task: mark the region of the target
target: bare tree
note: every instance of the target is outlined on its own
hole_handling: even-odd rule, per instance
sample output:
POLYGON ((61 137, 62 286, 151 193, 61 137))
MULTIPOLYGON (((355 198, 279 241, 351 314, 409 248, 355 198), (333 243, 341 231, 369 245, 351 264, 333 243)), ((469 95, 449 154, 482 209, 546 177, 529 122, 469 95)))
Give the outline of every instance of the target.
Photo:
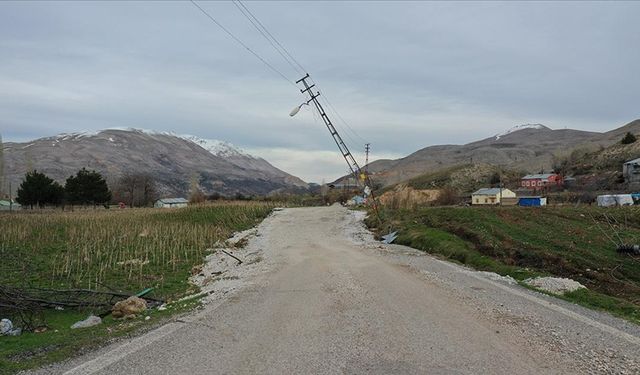
POLYGON ((191 178, 190 189, 189 202, 192 203, 200 203, 205 201, 206 197, 202 191, 201 191, 199 183, 198 175, 194 173, 191 178))
POLYGON ((115 200, 126 203, 131 207, 143 207, 152 205, 158 197, 155 180, 150 174, 144 173, 127 173, 119 179, 113 192, 115 200))

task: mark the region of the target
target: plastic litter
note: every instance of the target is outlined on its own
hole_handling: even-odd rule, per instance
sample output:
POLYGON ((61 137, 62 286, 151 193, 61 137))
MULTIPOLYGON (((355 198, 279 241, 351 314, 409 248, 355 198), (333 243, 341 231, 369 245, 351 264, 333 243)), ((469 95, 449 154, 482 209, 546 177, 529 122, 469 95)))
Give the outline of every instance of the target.
POLYGON ((13 325, 11 320, 5 318, 0 321, 0 334, 2 335, 6 335, 11 331, 13 330, 13 325))
POLYGON ((382 237, 382 242, 386 244, 391 244, 397 237, 397 231, 396 231, 383 236, 382 237))
POLYGON ((75 323, 71 326, 71 329, 85 328, 94 326, 102 323, 102 319, 98 316, 90 315, 90 316, 85 319, 86 320, 79 321, 75 323))

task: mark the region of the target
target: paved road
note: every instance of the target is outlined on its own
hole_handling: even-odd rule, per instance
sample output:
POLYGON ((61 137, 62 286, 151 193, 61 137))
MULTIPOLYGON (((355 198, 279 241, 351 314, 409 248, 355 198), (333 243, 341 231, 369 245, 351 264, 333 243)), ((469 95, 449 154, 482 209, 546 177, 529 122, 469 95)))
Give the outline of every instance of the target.
POLYGON ((482 373, 510 374, 571 373, 638 373, 640 368, 633 358, 640 352, 640 333, 637 326, 508 284, 503 280, 461 268, 401 246, 381 246, 370 239, 354 215, 341 207, 285 209, 267 219, 249 245, 269 267, 260 274, 246 276, 250 282, 212 303, 202 312, 151 332, 130 342, 121 343, 47 371, 75 374, 173 374, 218 373, 238 374, 341 373, 475 374, 482 373))

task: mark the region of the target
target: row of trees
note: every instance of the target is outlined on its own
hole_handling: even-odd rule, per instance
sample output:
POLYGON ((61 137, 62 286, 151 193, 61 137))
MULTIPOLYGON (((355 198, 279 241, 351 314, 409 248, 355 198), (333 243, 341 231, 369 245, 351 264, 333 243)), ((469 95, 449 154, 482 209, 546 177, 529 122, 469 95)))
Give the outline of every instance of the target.
POLYGON ((71 176, 67 179, 64 187, 43 173, 34 170, 27 173, 17 192, 16 201, 22 205, 32 207, 43 207, 46 205, 59 205, 63 203, 74 205, 94 205, 104 204, 110 201, 112 197, 112 193, 109 189, 105 180, 100 173, 82 168, 76 175, 71 176))

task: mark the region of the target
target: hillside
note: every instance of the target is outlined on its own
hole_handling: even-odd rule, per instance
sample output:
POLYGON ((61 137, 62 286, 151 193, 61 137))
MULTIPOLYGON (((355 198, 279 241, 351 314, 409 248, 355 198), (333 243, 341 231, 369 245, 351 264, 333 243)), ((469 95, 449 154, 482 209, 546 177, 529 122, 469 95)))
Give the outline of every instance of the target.
POLYGON ((225 142, 201 139, 193 136, 185 136, 132 129, 122 130, 111 129, 93 133, 83 133, 63 134, 23 143, 4 143, 5 178, 17 187, 27 170, 36 169, 61 182, 81 168, 95 169, 104 175, 109 183, 113 184, 124 174, 149 173, 156 181, 161 196, 186 196, 193 181, 197 181, 202 191, 208 194, 215 192, 227 195, 240 194, 266 194, 276 191, 289 191, 307 188, 307 184, 300 179, 276 168, 263 159, 245 153, 225 142))
POLYGON ((394 160, 380 160, 370 163, 369 169, 375 182, 387 186, 425 174, 464 164, 486 164, 526 172, 534 172, 551 169, 559 154, 564 154, 569 150, 577 148, 592 150, 610 146, 619 141, 626 132, 640 133, 640 120, 636 120, 624 126, 605 133, 592 132, 569 129, 552 129, 540 124, 519 125, 500 134, 481 140, 462 145, 439 145, 426 147, 400 159, 394 160))

